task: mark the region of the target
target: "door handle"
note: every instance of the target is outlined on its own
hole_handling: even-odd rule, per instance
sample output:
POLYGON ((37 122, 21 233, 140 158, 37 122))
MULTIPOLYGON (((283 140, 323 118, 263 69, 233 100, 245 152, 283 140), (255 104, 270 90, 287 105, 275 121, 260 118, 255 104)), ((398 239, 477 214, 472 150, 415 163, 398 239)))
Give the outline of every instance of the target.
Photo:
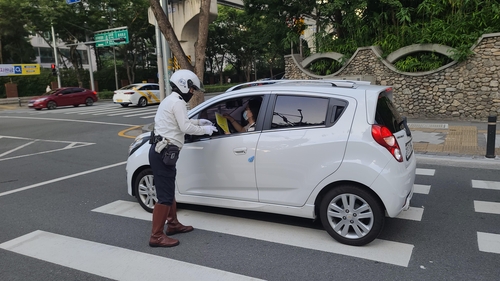
POLYGON ((247 148, 245 147, 241 148, 237 148, 233 149, 234 154, 237 155, 242 155, 246 154, 247 148))

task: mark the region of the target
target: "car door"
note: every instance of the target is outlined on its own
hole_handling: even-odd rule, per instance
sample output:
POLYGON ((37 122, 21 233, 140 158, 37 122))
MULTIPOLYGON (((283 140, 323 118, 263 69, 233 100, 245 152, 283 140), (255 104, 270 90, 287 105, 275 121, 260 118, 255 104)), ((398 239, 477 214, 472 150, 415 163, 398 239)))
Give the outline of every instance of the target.
POLYGON ((153 94, 152 98, 155 103, 160 103, 160 94, 159 85, 154 84, 150 84, 151 88, 150 92, 153 94))
POLYGON ((72 105, 73 103, 73 98, 75 98, 71 95, 73 90, 72 88, 67 88, 62 90, 55 95, 55 100, 58 106, 63 106, 72 105))
POLYGON ((290 95, 286 93, 280 93, 272 97, 266 116, 265 126, 258 143, 255 160, 256 164, 256 180, 259 193, 259 202, 292 206, 303 206, 313 190, 320 181, 337 170, 342 162, 354 113, 355 99, 334 99, 327 96, 320 97, 304 95, 290 95))
MULTIPOLYGON (((257 143, 259 139, 261 125, 258 121, 255 130, 242 133, 237 132, 232 129, 227 135, 222 128, 218 125, 219 132, 215 133, 211 136, 186 136, 187 140, 181 151, 177 167, 177 186, 179 193, 184 195, 201 196, 249 201, 258 202, 258 196, 255 177, 255 157, 257 143)), ((211 104, 195 113, 193 118, 202 118, 210 120, 217 124, 216 114, 230 114, 241 123, 241 116, 249 97, 242 97, 237 99, 225 99, 211 104)))

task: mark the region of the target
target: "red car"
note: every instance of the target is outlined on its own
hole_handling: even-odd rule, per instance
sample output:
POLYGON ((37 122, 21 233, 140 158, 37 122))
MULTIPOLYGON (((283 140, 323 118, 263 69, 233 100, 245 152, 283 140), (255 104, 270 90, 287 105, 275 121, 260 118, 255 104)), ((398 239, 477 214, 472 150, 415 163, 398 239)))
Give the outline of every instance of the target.
POLYGON ((97 92, 82 88, 76 87, 65 87, 52 90, 44 94, 29 101, 28 106, 37 110, 41 110, 42 108, 53 109, 59 106, 70 106, 72 105, 76 107, 81 104, 85 104, 86 106, 90 106, 98 100, 97 92))

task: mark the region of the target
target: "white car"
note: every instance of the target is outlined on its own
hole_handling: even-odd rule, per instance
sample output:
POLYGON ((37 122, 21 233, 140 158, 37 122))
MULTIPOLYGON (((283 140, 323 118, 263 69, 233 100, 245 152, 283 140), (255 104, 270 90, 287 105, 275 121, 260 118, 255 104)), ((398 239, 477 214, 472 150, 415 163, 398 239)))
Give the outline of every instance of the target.
POLYGON ((131 84, 114 91, 113 100, 114 103, 120 104, 124 107, 131 105, 136 105, 140 107, 146 106, 149 104, 156 104, 160 103, 160 96, 159 85, 155 83, 137 83, 135 84, 131 84))
MULTIPOLYGON (((283 80, 254 82, 236 86, 226 92, 208 100, 189 111, 189 118, 203 118, 218 124, 220 131, 211 136, 187 136, 177 164, 176 201, 185 203, 281 214, 314 219, 319 217, 326 231, 335 239, 342 243, 359 246, 369 243, 379 236, 386 216, 393 217, 408 209, 413 193, 416 165, 413 149, 411 131, 392 103, 392 88, 356 81, 312 80, 303 81, 283 80), (217 123, 216 114, 229 114, 240 123, 242 112, 250 100, 260 100, 261 104, 254 131, 239 133, 229 124, 220 119, 217 123), (229 134, 224 133, 224 127, 229 130, 229 134)), ((151 170, 148 159, 150 133, 143 133, 131 144, 126 168, 128 193, 136 198, 144 209, 151 212, 157 199, 151 170)))

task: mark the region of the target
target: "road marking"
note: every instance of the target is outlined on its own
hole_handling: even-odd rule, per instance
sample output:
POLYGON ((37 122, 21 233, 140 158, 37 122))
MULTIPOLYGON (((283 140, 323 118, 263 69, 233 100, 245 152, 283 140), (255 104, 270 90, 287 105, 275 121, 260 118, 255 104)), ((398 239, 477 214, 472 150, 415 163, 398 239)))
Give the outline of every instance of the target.
POLYGON ((16 151, 32 144, 36 142, 37 141, 32 141, 27 143, 23 145, 22 145, 10 150, 5 152, 1 154, 0 153, 0 157, 2 157, 16 151))
POLYGON ((500 235, 498 234, 494 234, 481 232, 477 232, 477 238, 478 242, 479 250, 483 252, 493 253, 500 254, 500 235))
POLYGON ((155 116, 156 115, 152 115, 148 116, 144 116, 139 118, 145 118, 143 119, 150 118, 154 118, 155 116))
POLYGON ((36 155, 44 154, 68 149, 79 148, 95 144, 96 143, 77 142, 65 141, 51 140, 37 139, 21 137, 7 136, 0 136, 0 138, 14 139, 21 140, 27 140, 31 142, 25 144, 4 153, 0 155, 2 157, 36 142, 47 142, 56 143, 69 144, 62 148, 44 151, 40 152, 21 155, 0 159, 2 161, 21 158, 36 155))
POLYGON ((423 194, 429 194, 431 186, 430 185, 426 185, 414 184, 414 193, 423 194))
POLYGON ((472 187, 474 188, 489 189, 496 190, 500 190, 500 182, 492 181, 473 180, 472 181, 472 187))
POLYGON ((137 137, 135 136, 130 136, 126 135, 127 132, 137 129, 141 128, 143 126, 135 126, 121 131, 117 134, 121 137, 122 137, 134 139, 137 137))
POLYGON ((159 280, 163 279, 176 280, 261 280, 251 277, 167 258, 113 246, 66 236, 38 230, 1 244, 0 248, 16 253, 70 268, 115 280, 150 280, 159 280))
POLYGON ((404 219, 416 221, 421 221, 422 219, 424 209, 423 208, 411 207, 409 209, 400 213, 396 218, 400 219, 404 219))
POLYGON ((474 200, 474 206, 475 212, 485 213, 494 214, 500 214, 500 203, 483 201, 478 201, 474 200))
MULTIPOLYGON (((362 247, 357 247, 345 245, 337 242, 325 232, 327 231, 268 222, 200 212, 182 209, 178 209, 178 218, 183 224, 192 225, 196 228, 214 232, 218 232, 243 237, 320 251, 366 259, 400 266, 407 267, 414 247, 414 245, 378 239, 369 244, 362 247)), ((142 209, 138 203, 119 200, 92 210, 92 211, 125 217, 144 220, 151 221, 152 215, 142 209)))
POLYGON ((435 172, 435 169, 427 169, 418 168, 416 169, 416 173, 417 175, 434 176, 435 172))
POLYGON ((64 119, 52 118, 29 117, 13 116, 0 116, 0 117, 5 118, 25 119, 39 120, 56 121, 73 122, 84 123, 101 124, 105 125, 122 126, 128 126, 126 127, 134 126, 138 126, 136 125, 130 124, 112 123, 95 121, 81 120, 64 119))
POLYGON ((72 178, 91 173, 107 169, 126 164, 126 161, 122 162, 116 163, 115 164, 109 165, 78 173, 58 178, 31 185, 11 190, 0 193, 0 197, 11 194, 30 189, 45 185, 52 183, 61 181, 72 178))

